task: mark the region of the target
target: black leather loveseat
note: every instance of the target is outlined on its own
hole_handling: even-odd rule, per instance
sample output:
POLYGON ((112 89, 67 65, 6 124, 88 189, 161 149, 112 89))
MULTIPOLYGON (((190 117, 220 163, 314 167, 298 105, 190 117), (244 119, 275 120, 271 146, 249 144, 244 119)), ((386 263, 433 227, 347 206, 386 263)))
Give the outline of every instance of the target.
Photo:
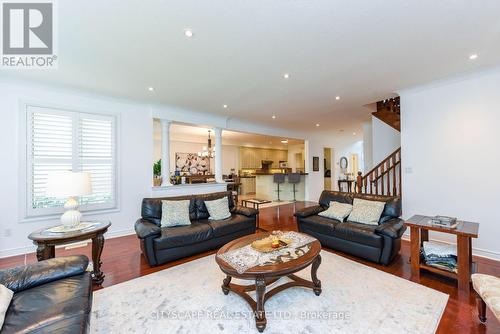
POLYGON ((85 271, 88 265, 88 258, 82 255, 55 258, 24 266, 0 270, 0 282, 15 293, 7 310, 3 326, 1 330, 1 334, 16 333, 37 333, 66 334, 88 333, 92 299, 92 283, 90 273, 85 271))
POLYGON ((165 198, 145 198, 142 202, 141 218, 135 223, 135 229, 140 242, 142 252, 151 266, 159 265, 177 259, 219 247, 230 241, 242 236, 255 233, 256 229, 256 218, 258 211, 254 209, 239 206, 235 206, 231 192, 221 192, 209 194, 184 196, 165 198), (191 225, 171 227, 161 227, 162 205, 161 200, 190 200, 190 215, 191 225), (221 198, 228 197, 229 207, 232 214, 230 218, 218 221, 209 220, 209 214, 204 202, 221 198))
POLYGON ((321 196, 318 205, 302 209, 296 212, 298 227, 300 231, 316 237, 324 246, 363 258, 371 261, 388 265, 399 252, 401 244, 401 237, 405 230, 403 220, 399 218, 401 214, 401 202, 399 197, 389 197, 385 196, 328 191, 324 190, 321 196), (353 198, 386 202, 382 215, 377 225, 368 225, 347 221, 343 222, 320 216, 317 214, 327 209, 331 201, 353 204, 353 198))

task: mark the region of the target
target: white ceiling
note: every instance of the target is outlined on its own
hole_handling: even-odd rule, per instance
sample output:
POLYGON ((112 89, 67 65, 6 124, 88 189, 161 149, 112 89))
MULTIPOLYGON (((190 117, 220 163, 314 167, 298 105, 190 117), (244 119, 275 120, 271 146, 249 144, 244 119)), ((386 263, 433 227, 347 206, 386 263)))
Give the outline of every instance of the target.
POLYGON ((471 1, 467 0, 365 0, 351 1, 329 0, 223 0, 195 1, 72 0, 58 2, 59 36, 59 70, 5 72, 1 75, 18 76, 125 98, 155 102, 225 115, 293 130, 316 131, 315 123, 321 123, 321 130, 361 131, 360 123, 369 117, 370 111, 364 105, 392 95, 395 91, 454 75, 475 71, 500 64, 500 0, 471 1), (183 35, 186 28, 192 29, 195 35, 190 40, 183 35), (474 62, 467 58, 472 52, 480 55, 474 62), (291 74, 288 80, 281 78, 284 72, 291 74), (154 86, 155 92, 148 92, 148 86, 154 86))
MULTIPOLYGON (((265 148, 286 149, 291 145, 303 145, 305 141, 296 139, 271 136, 223 130, 222 135, 222 145, 228 145, 265 148), (288 144, 281 143, 281 140, 288 140, 288 144)), ((175 141, 191 142, 204 144, 206 145, 208 138, 208 128, 198 127, 174 123, 170 127, 170 140, 175 141)), ((154 137, 156 141, 161 141, 161 125, 159 121, 155 119, 154 126, 154 137)), ((215 144, 214 131, 211 132, 212 143, 215 144)))

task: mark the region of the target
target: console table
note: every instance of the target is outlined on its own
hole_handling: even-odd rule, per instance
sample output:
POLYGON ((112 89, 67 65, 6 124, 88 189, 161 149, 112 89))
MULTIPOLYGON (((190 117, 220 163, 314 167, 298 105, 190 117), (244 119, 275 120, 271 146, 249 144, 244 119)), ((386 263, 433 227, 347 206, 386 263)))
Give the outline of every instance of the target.
POLYGON ((50 227, 41 229, 31 233, 28 237, 37 247, 37 257, 38 261, 41 261, 55 257, 55 246, 91 239, 92 241, 92 258, 93 264, 92 279, 97 284, 102 284, 105 276, 101 269, 102 263, 100 259, 104 244, 104 234, 112 224, 108 221, 101 221, 96 223, 93 227, 77 231, 61 233, 49 232, 50 227))
POLYGON ((417 281, 420 279, 420 270, 425 270, 445 276, 454 279, 458 280, 458 290, 465 292, 470 292, 470 280, 471 274, 475 272, 475 263, 472 262, 472 238, 477 238, 478 234, 479 224, 477 223, 462 221, 458 221, 456 228, 450 228, 438 226, 431 223, 431 216, 415 215, 403 223, 410 228, 411 248, 411 270, 412 278, 417 281), (421 249, 423 242, 429 240, 428 234, 430 230, 457 235, 457 260, 458 264, 457 273, 441 269, 427 265, 421 261, 421 249))

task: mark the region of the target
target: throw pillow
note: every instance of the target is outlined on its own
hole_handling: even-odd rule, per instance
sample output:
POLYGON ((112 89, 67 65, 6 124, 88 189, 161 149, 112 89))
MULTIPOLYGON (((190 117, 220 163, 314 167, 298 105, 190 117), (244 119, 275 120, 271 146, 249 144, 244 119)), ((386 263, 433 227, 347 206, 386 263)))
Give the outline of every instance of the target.
POLYGON ((205 201, 205 204, 209 213, 210 217, 208 218, 211 220, 222 220, 231 217, 231 212, 230 214, 229 208, 228 197, 223 197, 223 198, 215 200, 209 201, 205 201))
POLYGON ((162 200, 162 210, 161 227, 169 227, 190 225, 191 223, 189 217, 189 210, 190 200, 182 200, 176 201, 162 200))
POLYGON ((353 209, 348 218, 349 221, 356 222, 364 224, 373 225, 378 225, 379 220, 385 206, 385 202, 371 201, 355 198, 353 204, 353 209))
POLYGON ((6 287, 4 285, 0 284, 0 330, 2 328, 7 310, 13 297, 14 292, 6 287))
POLYGON ((349 204, 345 203, 335 202, 337 201, 331 201, 328 209, 319 213, 318 215, 329 218, 338 220, 342 223, 346 217, 350 214, 353 209, 353 206, 349 204))

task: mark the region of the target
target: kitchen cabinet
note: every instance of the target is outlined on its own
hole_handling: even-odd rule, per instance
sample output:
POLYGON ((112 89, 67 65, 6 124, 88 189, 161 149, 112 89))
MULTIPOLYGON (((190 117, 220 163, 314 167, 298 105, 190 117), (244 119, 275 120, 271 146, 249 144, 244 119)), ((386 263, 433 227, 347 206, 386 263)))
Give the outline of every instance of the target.
POLYGON ((244 147, 240 147, 240 168, 255 169, 261 168, 261 160, 273 160, 272 168, 279 168, 279 161, 288 161, 288 150, 267 149, 257 148, 244 147))

